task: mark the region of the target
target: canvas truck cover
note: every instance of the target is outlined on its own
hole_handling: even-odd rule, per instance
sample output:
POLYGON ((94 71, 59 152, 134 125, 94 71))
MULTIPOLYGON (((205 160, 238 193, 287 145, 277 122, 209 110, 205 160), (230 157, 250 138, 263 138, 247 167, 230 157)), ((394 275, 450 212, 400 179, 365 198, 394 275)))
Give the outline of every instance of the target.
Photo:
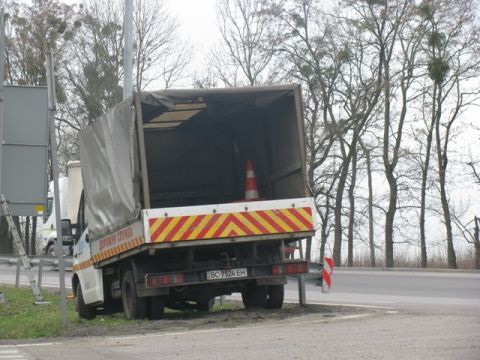
POLYGON ((93 239, 102 236, 138 219, 141 210, 139 161, 136 122, 135 99, 139 100, 144 124, 173 108, 175 104, 193 102, 200 100, 207 104, 208 114, 212 116, 227 116, 246 106, 265 107, 284 96, 291 95, 300 88, 296 85, 256 87, 214 89, 167 90, 137 93, 117 105, 82 131, 80 138, 80 156, 84 188, 85 208, 90 233, 93 239))

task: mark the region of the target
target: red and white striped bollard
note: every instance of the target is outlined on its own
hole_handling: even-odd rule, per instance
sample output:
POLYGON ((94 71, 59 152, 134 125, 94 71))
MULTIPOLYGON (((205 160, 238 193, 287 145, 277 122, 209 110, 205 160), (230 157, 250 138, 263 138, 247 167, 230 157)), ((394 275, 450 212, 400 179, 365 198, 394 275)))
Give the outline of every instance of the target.
POLYGON ((324 260, 322 271, 323 284, 322 285, 322 293, 330 293, 331 283, 334 265, 333 259, 331 258, 325 257, 324 260))

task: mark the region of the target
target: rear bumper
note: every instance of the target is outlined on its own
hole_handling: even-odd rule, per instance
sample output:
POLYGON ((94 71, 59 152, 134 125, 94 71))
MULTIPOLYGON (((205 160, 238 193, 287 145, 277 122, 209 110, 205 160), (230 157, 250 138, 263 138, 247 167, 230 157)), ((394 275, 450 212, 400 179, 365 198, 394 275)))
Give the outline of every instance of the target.
POLYGON ((229 269, 206 269, 191 271, 163 273, 149 273, 145 274, 145 288, 161 288, 188 285, 204 285, 211 284, 213 285, 224 282, 241 281, 247 281, 280 277, 291 275, 308 273, 309 269, 308 262, 302 261, 291 261, 280 263, 263 265, 247 266, 241 268, 229 269), (207 274, 213 272, 218 272, 220 275, 209 279, 207 274), (231 277, 220 277, 222 275, 231 277))

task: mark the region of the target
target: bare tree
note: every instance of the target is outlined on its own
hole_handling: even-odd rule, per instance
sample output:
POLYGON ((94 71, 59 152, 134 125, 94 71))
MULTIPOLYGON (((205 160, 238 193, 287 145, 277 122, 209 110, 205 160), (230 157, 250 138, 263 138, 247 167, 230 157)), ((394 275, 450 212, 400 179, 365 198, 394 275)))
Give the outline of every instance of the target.
POLYGON ((431 29, 428 35, 429 54, 428 67, 428 74, 433 83, 434 91, 432 98, 432 116, 435 128, 434 132, 436 148, 439 182, 439 190, 446 233, 448 265, 451 269, 457 267, 455 251, 453 241, 452 218, 446 186, 449 146, 452 136, 452 127, 458 120, 465 107, 472 102, 472 92, 466 88, 464 84, 467 80, 478 75, 480 68, 480 62, 477 55, 480 50, 480 46, 478 29, 475 23, 475 11, 477 2, 467 1, 426 1, 420 5, 422 16, 430 23, 431 29))
POLYGON ((348 268, 353 266, 354 235, 355 217, 355 191, 357 175, 357 163, 358 153, 357 149, 353 149, 352 164, 350 178, 350 182, 348 191, 349 205, 348 233, 348 243, 347 264, 348 268))
POLYGON ((227 86, 269 84, 275 82, 278 69, 272 66, 280 39, 278 33, 270 23, 270 17, 268 16, 269 4, 262 0, 233 0, 229 1, 218 1, 217 6, 217 16, 221 39, 220 46, 212 51, 209 66, 213 67, 218 78, 227 86))
POLYGON ((368 196, 368 237, 370 264, 371 268, 376 266, 375 253, 374 229, 373 208, 373 189, 372 174, 372 170, 371 149, 366 146, 364 142, 360 139, 359 143, 365 155, 366 166, 367 174, 368 196))
POLYGON ((170 14, 163 0, 158 1, 138 0, 136 4, 134 19, 135 70, 135 75, 136 79, 135 84, 137 90, 143 90, 154 82, 162 81, 164 88, 169 88, 178 81, 186 77, 185 70, 192 56, 192 48, 179 38, 179 23, 177 19, 170 14))
MULTIPOLYGON (((103 1, 92 1, 81 12, 81 31, 68 51, 68 61, 76 66, 66 66, 66 77, 70 85, 68 94, 71 101, 68 109, 70 126, 75 130, 83 128, 88 123, 104 113, 122 99, 123 59, 123 9, 117 2, 103 1)), ((192 53, 178 35, 178 21, 169 14, 163 2, 143 0, 136 2, 134 21, 134 52, 135 86, 139 91, 156 82, 157 86, 169 87, 184 76, 185 69, 192 53)))

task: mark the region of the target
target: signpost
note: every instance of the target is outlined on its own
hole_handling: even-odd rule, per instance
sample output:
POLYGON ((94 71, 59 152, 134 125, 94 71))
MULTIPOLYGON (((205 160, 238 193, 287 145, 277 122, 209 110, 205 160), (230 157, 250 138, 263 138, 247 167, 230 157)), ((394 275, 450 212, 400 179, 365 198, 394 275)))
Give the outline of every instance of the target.
MULTIPOLYGON (((24 86, 4 87, 4 48, 5 38, 2 8, 0 12, 0 196, 3 213, 7 218, 10 230, 14 238, 14 244, 22 260, 36 298, 37 303, 43 303, 38 286, 29 271, 30 267, 21 239, 13 222, 12 216, 38 216, 44 214, 47 195, 47 173, 49 133, 55 196, 56 208, 60 210, 58 182, 58 165, 54 117, 55 105, 54 67, 51 52, 47 53, 47 62, 46 66, 48 87, 30 87, 24 86)), ((65 266, 63 254, 62 233, 60 211, 56 211, 57 235, 57 251, 59 262, 60 297, 62 320, 65 328, 67 324, 65 282, 65 266)))

